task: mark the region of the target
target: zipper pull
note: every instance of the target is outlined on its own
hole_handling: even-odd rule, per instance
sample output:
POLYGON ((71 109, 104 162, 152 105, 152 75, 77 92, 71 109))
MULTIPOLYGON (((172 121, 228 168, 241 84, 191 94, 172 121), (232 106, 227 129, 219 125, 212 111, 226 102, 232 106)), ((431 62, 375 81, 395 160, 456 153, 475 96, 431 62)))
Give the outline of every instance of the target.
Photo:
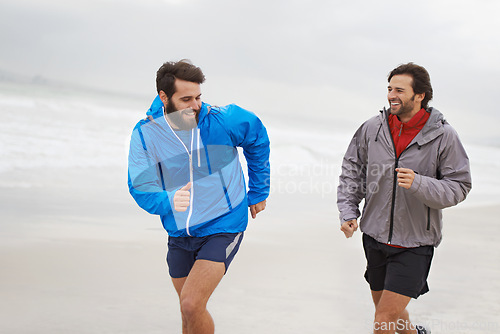
POLYGON ((402 132, 403 127, 403 123, 401 123, 400 131, 398 136, 400 137, 402 132))

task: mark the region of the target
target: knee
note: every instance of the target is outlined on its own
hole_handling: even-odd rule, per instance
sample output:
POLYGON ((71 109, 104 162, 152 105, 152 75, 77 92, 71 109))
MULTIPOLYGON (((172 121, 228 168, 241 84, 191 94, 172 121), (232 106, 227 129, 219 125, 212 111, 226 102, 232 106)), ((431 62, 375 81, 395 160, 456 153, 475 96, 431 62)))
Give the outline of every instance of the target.
POLYGON ((194 298, 188 297, 183 297, 180 301, 180 306, 182 315, 187 318, 187 319, 192 318, 201 313, 204 311, 205 307, 202 303, 194 298))
POLYGON ((396 323, 398 320, 400 316, 400 312, 398 312, 394 310, 387 309, 385 310, 377 310, 375 314, 375 322, 378 323, 383 324, 396 323))

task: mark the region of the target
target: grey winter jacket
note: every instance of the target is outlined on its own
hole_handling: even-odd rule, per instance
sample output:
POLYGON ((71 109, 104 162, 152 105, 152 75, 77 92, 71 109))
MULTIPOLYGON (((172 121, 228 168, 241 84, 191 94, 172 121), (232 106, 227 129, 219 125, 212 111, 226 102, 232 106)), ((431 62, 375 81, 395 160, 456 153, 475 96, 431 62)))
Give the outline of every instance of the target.
POLYGON ((472 187, 469 160, 456 132, 444 119, 442 114, 434 108, 429 108, 430 117, 422 129, 397 159, 394 144, 390 131, 388 120, 388 111, 384 108, 379 114, 365 122, 356 132, 343 159, 342 172, 339 180, 337 205, 340 212, 341 223, 360 217, 359 205, 364 198, 363 214, 360 223, 361 232, 368 234, 379 242, 407 247, 416 247, 424 245, 438 246, 442 238, 442 214, 441 209, 453 206, 464 200, 472 187), (412 169, 416 174, 410 190, 397 185, 397 174, 394 169, 399 167, 412 169))

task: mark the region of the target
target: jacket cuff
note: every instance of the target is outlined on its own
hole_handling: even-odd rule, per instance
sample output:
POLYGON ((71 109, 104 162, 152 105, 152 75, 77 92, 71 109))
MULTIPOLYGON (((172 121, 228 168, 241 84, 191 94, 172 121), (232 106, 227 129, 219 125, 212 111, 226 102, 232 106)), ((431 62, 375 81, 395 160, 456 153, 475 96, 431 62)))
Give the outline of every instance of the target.
POLYGON ((268 193, 257 196, 249 193, 247 195, 247 204, 248 206, 257 204, 265 200, 267 200, 268 196, 268 193))
POLYGON ((359 218, 355 216, 357 215, 353 215, 349 214, 345 216, 340 218, 340 225, 341 225, 346 222, 349 221, 353 220, 357 220, 359 218))
POLYGON ((172 213, 177 212, 174 208, 174 202, 173 202, 175 194, 181 187, 182 186, 180 186, 175 189, 176 190, 170 191, 165 191, 167 194, 168 200, 172 213))
POLYGON ((415 173, 415 177, 412 183, 412 184, 409 189, 410 193, 414 194, 419 190, 422 180, 422 176, 419 174, 415 173))

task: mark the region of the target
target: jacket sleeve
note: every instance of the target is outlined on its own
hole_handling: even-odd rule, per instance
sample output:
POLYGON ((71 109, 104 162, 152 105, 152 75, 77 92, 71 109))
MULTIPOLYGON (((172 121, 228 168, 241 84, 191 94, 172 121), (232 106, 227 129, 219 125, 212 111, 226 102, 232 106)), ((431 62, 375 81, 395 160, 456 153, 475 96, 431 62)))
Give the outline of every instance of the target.
POLYGON ((174 192, 169 193, 163 189, 162 181, 160 177, 160 165, 149 155, 140 126, 138 125, 134 130, 131 138, 129 155, 128 160, 128 180, 129 192, 140 207, 152 214, 164 215, 172 211, 172 205, 168 198, 173 198, 174 192))
POLYGON ((233 145, 239 147, 243 147, 243 152, 247 162, 249 183, 248 200, 248 205, 254 205, 264 200, 268 197, 270 189, 270 165, 269 161, 270 151, 270 141, 268 137, 266 128, 258 117, 253 113, 234 105, 229 105, 228 110, 227 117, 225 117, 225 127, 231 138, 233 145))
POLYGON ((455 130, 450 125, 445 124, 445 131, 443 140, 441 144, 439 155, 437 178, 416 174, 415 178, 409 191, 426 205, 431 208, 436 209, 441 209, 453 206, 464 200, 472 187, 472 183, 468 156, 455 130))
POLYGON ((367 159, 365 139, 365 127, 363 124, 355 133, 348 147, 343 159, 341 174, 339 178, 339 183, 337 191, 337 205, 339 212, 339 216, 341 223, 351 220, 356 219, 360 216, 359 203, 365 198, 366 192, 366 167, 367 159))

